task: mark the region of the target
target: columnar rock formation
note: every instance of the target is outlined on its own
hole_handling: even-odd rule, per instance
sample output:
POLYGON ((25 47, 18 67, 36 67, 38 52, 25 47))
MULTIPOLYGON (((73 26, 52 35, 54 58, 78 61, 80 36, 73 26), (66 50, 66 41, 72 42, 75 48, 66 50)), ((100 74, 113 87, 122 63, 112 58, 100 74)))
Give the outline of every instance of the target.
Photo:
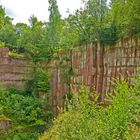
MULTIPOLYGON (((136 38, 131 38, 119 40, 115 45, 106 46, 98 42, 96 43, 85 46, 80 46, 68 52, 60 54, 59 60, 55 60, 55 62, 51 63, 51 68, 49 64, 48 68, 53 74, 50 80, 51 88, 51 99, 53 107, 53 110, 57 115, 58 111, 58 107, 63 107, 64 103, 64 96, 71 88, 73 92, 78 90, 82 85, 86 86, 89 90, 93 90, 93 85, 96 91, 100 93, 100 100, 104 99, 105 94, 112 91, 113 87, 110 81, 114 78, 119 78, 121 74, 129 81, 128 76, 138 72, 136 71, 140 66, 140 38, 136 38), (70 69, 72 69, 73 73, 69 78, 64 74, 70 69), (65 80, 69 80, 69 84, 67 81, 65 80)), ((32 66, 29 61, 22 59, 17 59, 9 57, 8 52, 10 51, 6 48, 0 48, 0 80, 2 85, 7 87, 13 85, 19 88, 24 88, 25 82, 30 76, 33 70, 32 66)))

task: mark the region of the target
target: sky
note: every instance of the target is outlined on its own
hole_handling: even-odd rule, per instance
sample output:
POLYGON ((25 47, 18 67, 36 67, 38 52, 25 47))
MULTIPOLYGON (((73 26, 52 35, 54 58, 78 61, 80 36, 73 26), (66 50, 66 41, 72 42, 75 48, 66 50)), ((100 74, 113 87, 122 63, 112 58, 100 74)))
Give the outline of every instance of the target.
MULTIPOLYGON (((15 24, 19 22, 28 23, 28 20, 31 15, 35 15, 39 20, 43 21, 47 21, 49 16, 48 7, 48 0, 0 0, 0 5, 2 5, 5 9, 7 15, 13 18, 14 18, 13 23, 15 23, 15 24)), ((59 9, 60 12, 63 18, 68 16, 67 9, 69 9, 70 13, 72 13, 77 9, 79 9, 82 5, 82 0, 57 0, 58 5, 59 9)))

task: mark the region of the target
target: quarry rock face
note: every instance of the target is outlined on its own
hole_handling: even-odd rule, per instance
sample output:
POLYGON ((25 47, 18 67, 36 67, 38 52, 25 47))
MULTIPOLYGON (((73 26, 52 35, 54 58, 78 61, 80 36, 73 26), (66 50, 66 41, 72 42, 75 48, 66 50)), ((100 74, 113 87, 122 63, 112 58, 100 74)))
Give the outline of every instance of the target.
MULTIPOLYGON (((43 67, 51 72, 50 84, 51 88, 51 95, 50 100, 53 107, 53 111, 56 115, 58 113, 60 108, 64 106, 64 96, 69 90, 73 93, 79 90, 82 85, 86 86, 91 92, 94 88, 100 95, 100 100, 103 100, 106 94, 107 93, 113 91, 114 88, 111 83, 112 79, 117 79, 124 75, 126 81, 131 82, 130 76, 137 73, 140 66, 140 38, 136 37, 137 38, 128 38, 119 40, 116 44, 110 45, 105 45, 99 42, 98 42, 84 46, 80 46, 70 51, 60 53, 59 60, 56 60, 45 66, 45 62, 43 62, 43 67), (73 74, 67 77, 66 73, 70 70, 68 69, 72 69, 73 74)), ((6 87, 13 86, 23 89, 26 82, 29 78, 33 72, 33 68, 29 61, 30 60, 12 58, 8 55, 9 51, 7 48, 0 48, 0 81, 2 86, 6 87)))

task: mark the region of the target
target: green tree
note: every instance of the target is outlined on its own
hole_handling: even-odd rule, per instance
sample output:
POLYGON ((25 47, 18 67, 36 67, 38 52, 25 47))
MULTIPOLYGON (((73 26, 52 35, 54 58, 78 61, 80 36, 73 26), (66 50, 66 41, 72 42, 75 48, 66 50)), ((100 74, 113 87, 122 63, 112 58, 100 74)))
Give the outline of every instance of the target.
POLYGON ((0 8, 0 42, 4 42, 6 47, 13 48, 11 47, 16 45, 16 38, 17 40, 16 35, 14 28, 14 26, 12 24, 12 19, 8 16, 6 16, 5 10, 1 5, 0 8))
POLYGON ((43 22, 39 21, 38 20, 34 15, 32 16, 31 16, 29 20, 30 24, 30 30, 31 34, 30 34, 31 36, 30 41, 29 52, 34 62, 35 62, 39 61, 43 59, 43 55, 41 54, 43 54, 43 50, 44 48, 40 45, 42 38, 43 35, 45 31, 45 28, 43 27, 45 24, 43 22))
POLYGON ((140 19, 140 5, 139 0, 112 0, 110 4, 111 4, 111 11, 112 17, 112 21, 115 22, 115 23, 117 27, 117 31, 120 37, 129 36, 130 36, 140 33, 140 27, 139 29, 140 19))
POLYGON ((140 25, 139 27, 140 23, 140 4, 139 0, 127 0, 126 6, 128 10, 126 14, 126 16, 128 23, 128 35, 132 35, 139 34, 140 32, 140 25))
POLYGON ((63 24, 62 19, 61 21, 61 16, 59 12, 56 0, 49 0, 49 9, 48 9, 50 13, 49 20, 49 22, 47 22, 45 28, 46 26, 45 32, 44 34, 40 45, 44 48, 43 49, 42 55, 46 57, 45 58, 49 60, 52 59, 54 52, 60 48, 61 46, 60 42, 62 34, 63 24))
POLYGON ((6 16, 5 10, 0 4, 0 30, 2 28, 7 24, 11 24, 11 18, 8 16, 6 16))
POLYGON ((41 49, 43 49, 40 44, 41 40, 42 40, 42 36, 45 30, 43 27, 44 25, 44 23, 40 21, 38 21, 38 20, 34 15, 32 16, 31 16, 29 20, 30 24, 31 25, 29 25, 22 23, 17 23, 15 29, 16 27, 17 36, 18 34, 17 46, 17 50, 19 50, 19 52, 24 52, 28 54, 29 54, 29 55, 34 62, 39 61, 40 58, 41 60, 41 49))
POLYGON ((107 20, 106 16, 108 13, 108 9, 107 5, 106 0, 87 0, 89 1, 84 1, 85 5, 84 9, 77 10, 75 14, 75 15, 69 17, 70 21, 71 25, 72 23, 76 30, 79 35, 80 41, 82 43, 86 42, 87 43, 102 39, 101 38, 102 30, 104 30, 105 26, 107 26, 107 20))
POLYGON ((16 50, 18 50, 20 52, 27 52, 27 50, 30 45, 31 37, 31 33, 30 28, 27 24, 23 23, 17 23, 15 26, 16 31, 18 38, 16 44, 17 42, 17 46, 16 50))
POLYGON ((45 38, 48 46, 49 44, 54 50, 57 47, 59 47, 60 36, 62 27, 62 23, 61 16, 59 12, 56 0, 49 0, 49 9, 48 9, 50 13, 49 20, 49 21, 46 26, 46 31, 45 38))

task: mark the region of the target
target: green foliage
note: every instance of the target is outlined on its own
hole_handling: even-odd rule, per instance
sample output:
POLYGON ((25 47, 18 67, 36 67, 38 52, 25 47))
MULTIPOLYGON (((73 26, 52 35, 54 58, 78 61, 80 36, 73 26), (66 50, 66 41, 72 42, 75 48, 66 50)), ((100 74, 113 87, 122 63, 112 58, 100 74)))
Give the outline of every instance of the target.
POLYGON ((0 42, 0 47, 5 47, 5 43, 1 41, 0 42))
POLYGON ((49 18, 49 22, 45 23, 39 21, 33 14, 29 20, 30 25, 22 23, 18 23, 15 25, 12 24, 12 19, 6 15, 4 9, 0 6, 0 41, 5 43, 5 45, 11 49, 21 53, 28 53, 33 62, 37 62, 43 60, 49 61, 54 58, 54 54, 63 49, 69 49, 74 47, 79 44, 85 44, 97 41, 100 41, 105 44, 111 44, 115 43, 118 39, 122 37, 126 37, 140 34, 140 26, 139 28, 140 20, 140 5, 139 0, 124 0, 126 1, 118 0, 112 0, 108 6, 107 0, 83 0, 84 8, 76 11, 75 14, 71 15, 67 18, 62 20, 59 11, 56 0, 49 0, 49 10, 50 14, 49 18))
POLYGON ((48 72, 42 69, 37 69, 33 75, 33 78, 27 82, 27 86, 26 88, 27 92, 28 92, 33 95, 37 95, 39 92, 43 92, 47 94, 48 92, 49 94, 50 86, 50 85, 48 77, 48 72))
POLYGON ((22 52, 29 54, 30 57, 33 62, 38 62, 42 56, 41 53, 41 49, 44 49, 40 47, 40 42, 42 38, 42 34, 44 33, 43 24, 42 22, 38 21, 36 17, 35 16, 31 16, 29 20, 30 22, 30 26, 27 25, 22 23, 17 23, 15 27, 17 35, 18 36, 17 39, 16 44, 17 42, 15 49, 18 51, 16 52, 24 53, 22 52))
POLYGON ((57 2, 56 0, 50 0, 48 1, 49 3, 49 9, 48 9, 50 13, 49 20, 49 21, 50 22, 46 23, 45 30, 44 34, 42 34, 42 39, 40 43, 40 47, 41 46, 45 49, 42 51, 45 51, 45 55, 43 55, 47 57, 45 58, 49 60, 53 58, 53 54, 56 53, 54 52, 60 48, 60 46, 61 30, 63 26, 63 25, 60 14, 58 9, 57 2))
POLYGON ((49 0, 49 9, 50 13, 48 27, 47 34, 47 38, 46 38, 51 45, 53 45, 54 49, 56 46, 58 47, 60 38, 59 38, 61 33, 62 25, 61 17, 58 9, 57 2, 56 0, 49 0))
POLYGON ((31 79, 27 81, 25 90, 27 95, 30 95, 40 98, 40 102, 42 106, 42 107, 44 110, 45 112, 45 110, 50 111, 50 115, 51 113, 51 107, 49 99, 50 97, 50 86, 49 75, 48 71, 44 70, 40 68, 35 68, 35 70, 33 74, 31 79))
POLYGON ((111 10, 112 20, 117 26, 117 31, 119 35, 119 37, 130 36, 136 35, 140 33, 139 22, 140 24, 140 5, 139 0, 127 0, 123 1, 119 0, 113 0, 111 4, 111 10))
POLYGON ((6 16, 5 10, 0 4, 0 18, 1 16, 0 21, 0 29, 1 29, 5 26, 3 25, 11 24, 11 18, 8 16, 6 16))
POLYGON ((11 119, 12 124, 12 128, 8 133, 4 133, 1 137, 1 139, 7 140, 20 139, 18 140, 24 139, 22 140, 29 139, 37 139, 37 138, 42 131, 49 125, 49 122, 51 118, 51 114, 43 111, 41 104, 38 98, 31 96, 27 96, 25 92, 23 91, 19 91, 13 88, 9 88, 11 89, 1 89, 0 92, 0 113, 3 114, 10 119, 11 119))
POLYGON ((13 20, 9 17, 7 16, 6 15, 5 11, 2 6, 0 6, 0 42, 4 42, 7 47, 11 47, 13 45, 14 47, 16 40, 16 36, 14 32, 14 26, 13 26, 11 21, 13 20))
POLYGON ((25 55, 23 54, 18 54, 17 52, 9 51, 9 54, 7 54, 11 57, 19 59, 24 59, 25 57, 25 55))
POLYGON ((75 13, 75 15, 70 15, 69 18, 68 18, 71 25, 72 26, 70 27, 75 29, 75 33, 78 34, 79 38, 79 42, 82 44, 90 43, 91 42, 100 41, 105 44, 110 44, 114 43, 117 39, 117 35, 115 23, 112 22, 110 18, 110 14, 111 12, 107 4, 107 1, 105 0, 87 0, 89 1, 84 1, 85 5, 84 9, 78 10, 75 13))
MULTIPOLYGON (((36 68, 38 63, 43 60, 49 61, 56 58, 57 54, 63 50, 67 51, 79 44, 85 44, 98 41, 105 44, 111 44, 116 42, 119 38, 129 36, 140 34, 140 4, 139 0, 111 0, 109 7, 107 4, 107 0, 83 0, 85 5, 83 9, 78 10, 67 18, 62 20, 59 11, 56 0, 49 0, 49 11, 50 13, 49 22, 45 23, 39 21, 34 15, 29 18, 30 25, 22 23, 12 24, 12 20, 10 17, 6 16, 4 8, 0 5, 0 47, 8 47, 11 51, 10 56, 18 58, 22 58, 22 53, 33 61, 36 66, 33 76, 33 79, 29 80, 25 92, 18 91, 14 89, 0 89, 0 115, 3 115, 12 120, 13 126, 11 132, 3 135, 3 139, 10 140, 15 139, 13 140, 37 139, 38 136, 47 126, 46 122, 50 122, 51 114, 49 111, 49 86, 48 73, 40 69, 36 68), (41 94, 45 95, 45 99, 43 102, 39 100, 41 94)), ((98 140, 133 139, 139 139, 140 135, 137 131, 139 131, 139 116, 140 112, 139 107, 139 92, 140 94, 139 85, 139 75, 136 79, 133 86, 129 87, 125 81, 116 84, 116 89, 114 92, 115 96, 110 96, 112 104, 105 108, 97 104, 97 97, 95 97, 86 90, 82 89, 79 94, 81 95, 76 94, 72 99, 70 92, 70 78, 74 73, 71 64, 63 74, 65 83, 69 86, 69 90, 65 98, 70 100, 70 104, 67 106, 68 112, 64 111, 54 123, 55 125, 45 137, 56 140, 67 139, 89 139, 98 140)))
POLYGON ((139 108, 140 102, 140 89, 136 87, 140 84, 137 78, 137 85, 128 86, 128 83, 126 82, 122 79, 121 81, 116 83, 116 90, 114 91, 114 95, 110 94, 108 95, 108 99, 109 99, 111 103, 109 106, 105 107, 101 106, 97 101, 98 97, 95 93, 90 93, 84 88, 82 88, 80 92, 77 94, 75 94, 68 107, 68 111, 66 111, 62 112, 54 122, 54 126, 39 139, 44 140, 64 140, 62 139, 73 140, 77 139, 84 140, 118 140, 116 139, 125 140, 130 140, 134 139, 139 140, 140 138, 140 112, 139 108))
POLYGON ((100 41, 105 44, 114 44, 118 39, 118 37, 116 25, 113 24, 108 27, 104 28, 101 30, 100 41))

